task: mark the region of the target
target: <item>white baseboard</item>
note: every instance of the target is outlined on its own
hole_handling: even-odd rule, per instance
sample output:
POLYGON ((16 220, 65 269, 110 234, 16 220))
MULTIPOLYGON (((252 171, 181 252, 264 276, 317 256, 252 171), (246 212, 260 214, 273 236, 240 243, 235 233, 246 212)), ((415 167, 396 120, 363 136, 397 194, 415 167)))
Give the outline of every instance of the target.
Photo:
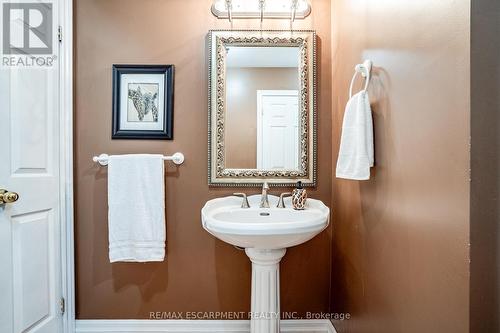
MULTIPOLYGON (((76 333, 168 333, 172 332, 179 333, 248 333, 250 329, 249 321, 245 320, 76 320, 76 333)), ((329 320, 281 320, 281 332, 326 333, 337 333, 329 320)))

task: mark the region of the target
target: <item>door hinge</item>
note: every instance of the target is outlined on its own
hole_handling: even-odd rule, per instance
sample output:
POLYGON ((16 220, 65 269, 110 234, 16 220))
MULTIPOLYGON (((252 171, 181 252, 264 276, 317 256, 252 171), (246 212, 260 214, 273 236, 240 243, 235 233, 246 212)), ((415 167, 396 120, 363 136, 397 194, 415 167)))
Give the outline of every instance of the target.
POLYGON ((58 26, 58 38, 59 42, 62 42, 62 26, 58 26))
POLYGON ((60 300, 60 310, 61 314, 64 314, 65 312, 65 300, 66 299, 62 298, 60 300))

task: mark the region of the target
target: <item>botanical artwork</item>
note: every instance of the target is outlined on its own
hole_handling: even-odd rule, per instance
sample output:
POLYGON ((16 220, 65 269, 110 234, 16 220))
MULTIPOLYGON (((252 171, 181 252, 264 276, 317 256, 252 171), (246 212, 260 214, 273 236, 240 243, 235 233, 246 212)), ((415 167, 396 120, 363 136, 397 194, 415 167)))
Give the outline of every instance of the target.
POLYGON ((148 139, 173 140, 173 96, 174 90, 173 85, 174 65, 118 65, 114 64, 113 69, 113 94, 112 139, 148 139))
POLYGON ((127 119, 130 122, 158 122, 158 99, 159 85, 154 83, 128 83, 128 96, 127 119))

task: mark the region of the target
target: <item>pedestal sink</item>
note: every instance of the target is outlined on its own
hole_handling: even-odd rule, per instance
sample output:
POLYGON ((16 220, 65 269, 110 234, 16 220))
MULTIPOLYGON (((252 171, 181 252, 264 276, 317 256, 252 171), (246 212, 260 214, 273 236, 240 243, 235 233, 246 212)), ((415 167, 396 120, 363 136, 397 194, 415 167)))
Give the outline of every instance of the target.
POLYGON ((248 197, 251 208, 241 208, 242 199, 234 196, 219 198, 208 201, 201 211, 203 227, 212 235, 225 242, 243 248, 252 263, 251 322, 251 333, 278 333, 280 316, 279 273, 279 263, 286 252, 286 248, 304 243, 314 237, 326 228, 329 223, 329 208, 318 200, 308 199, 305 210, 299 211, 292 209, 290 198, 285 199, 286 208, 276 208, 278 197, 270 195, 269 200, 271 208, 259 208, 260 194, 248 197))

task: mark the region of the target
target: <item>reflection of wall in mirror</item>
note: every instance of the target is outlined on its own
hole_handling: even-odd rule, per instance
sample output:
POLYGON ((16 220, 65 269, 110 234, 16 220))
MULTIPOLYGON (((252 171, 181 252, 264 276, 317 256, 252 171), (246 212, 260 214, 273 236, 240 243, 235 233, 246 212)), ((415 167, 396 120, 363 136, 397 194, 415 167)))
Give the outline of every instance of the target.
POLYGON ((231 168, 254 169, 257 167, 257 90, 295 90, 299 88, 298 68, 228 68, 226 74, 226 93, 227 105, 225 142, 226 146, 226 168, 231 168))

